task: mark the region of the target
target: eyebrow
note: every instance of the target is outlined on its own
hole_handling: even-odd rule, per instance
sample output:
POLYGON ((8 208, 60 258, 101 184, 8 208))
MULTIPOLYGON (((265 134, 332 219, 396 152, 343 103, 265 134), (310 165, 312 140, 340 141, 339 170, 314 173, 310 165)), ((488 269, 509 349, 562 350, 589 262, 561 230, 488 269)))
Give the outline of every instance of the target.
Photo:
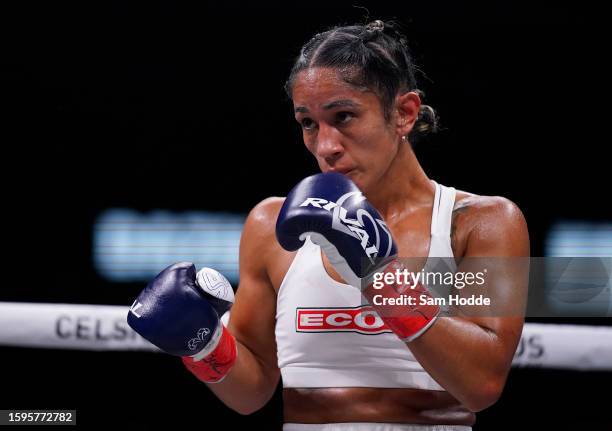
MULTIPOLYGON (((343 99, 334 101, 322 106, 324 110, 328 110, 333 109, 339 107, 348 107, 357 108, 361 107, 361 105, 349 99, 343 99)), ((296 113, 307 113, 310 111, 306 107, 302 106, 297 106, 294 111, 296 113)))

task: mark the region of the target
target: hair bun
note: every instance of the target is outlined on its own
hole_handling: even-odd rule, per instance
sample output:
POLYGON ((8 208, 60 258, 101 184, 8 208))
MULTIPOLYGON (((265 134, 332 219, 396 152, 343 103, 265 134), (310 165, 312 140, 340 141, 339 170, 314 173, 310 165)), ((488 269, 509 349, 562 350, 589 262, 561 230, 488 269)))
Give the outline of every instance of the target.
POLYGON ((430 134, 435 133, 439 130, 439 119, 437 114, 431 106, 424 104, 422 104, 419 111, 417 119, 408 137, 411 143, 415 144, 421 140, 426 136, 430 134))
POLYGON ((379 20, 375 20, 375 21, 368 23, 365 27, 366 31, 372 32, 377 31, 383 32, 385 27, 385 25, 383 21, 379 20))

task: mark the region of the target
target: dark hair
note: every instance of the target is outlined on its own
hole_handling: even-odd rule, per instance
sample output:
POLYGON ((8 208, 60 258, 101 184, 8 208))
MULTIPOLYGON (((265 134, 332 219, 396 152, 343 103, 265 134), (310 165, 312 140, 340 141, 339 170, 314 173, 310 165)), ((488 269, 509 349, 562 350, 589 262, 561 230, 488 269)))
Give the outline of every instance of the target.
MULTIPOLYGON (((337 69, 344 81, 358 88, 373 90, 381 99, 385 119, 389 122, 395 98, 398 93, 414 91, 423 97, 423 93, 417 89, 414 64, 405 38, 398 29, 396 23, 377 20, 365 25, 337 26, 327 31, 317 34, 302 47, 300 54, 293 66, 289 77, 285 84, 285 90, 291 99, 295 77, 303 70, 315 67, 327 67, 337 69)), ((427 134, 438 130, 438 119, 434 109, 427 105, 422 105, 416 122, 408 137, 412 143, 427 134)))

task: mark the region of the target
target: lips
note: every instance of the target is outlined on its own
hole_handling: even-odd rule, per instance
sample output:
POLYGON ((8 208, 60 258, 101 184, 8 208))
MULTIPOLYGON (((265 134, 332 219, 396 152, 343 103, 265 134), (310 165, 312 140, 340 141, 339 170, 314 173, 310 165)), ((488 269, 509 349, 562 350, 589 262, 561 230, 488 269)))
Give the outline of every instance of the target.
POLYGON ((331 169, 330 169, 326 172, 335 172, 340 173, 344 175, 348 175, 350 172, 354 170, 354 168, 333 168, 331 169))

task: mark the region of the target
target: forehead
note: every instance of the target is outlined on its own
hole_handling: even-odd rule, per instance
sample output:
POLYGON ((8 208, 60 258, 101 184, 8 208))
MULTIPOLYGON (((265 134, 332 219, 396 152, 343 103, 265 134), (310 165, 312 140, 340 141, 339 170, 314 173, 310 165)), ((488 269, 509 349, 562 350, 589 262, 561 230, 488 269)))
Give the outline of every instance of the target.
POLYGON ((297 75, 294 81, 292 91, 292 98, 295 107, 304 106, 313 108, 330 102, 337 99, 344 99, 353 100, 362 104, 367 104, 372 102, 376 103, 376 96, 370 91, 358 88, 344 81, 337 69, 329 68, 312 68, 304 70, 297 75))

